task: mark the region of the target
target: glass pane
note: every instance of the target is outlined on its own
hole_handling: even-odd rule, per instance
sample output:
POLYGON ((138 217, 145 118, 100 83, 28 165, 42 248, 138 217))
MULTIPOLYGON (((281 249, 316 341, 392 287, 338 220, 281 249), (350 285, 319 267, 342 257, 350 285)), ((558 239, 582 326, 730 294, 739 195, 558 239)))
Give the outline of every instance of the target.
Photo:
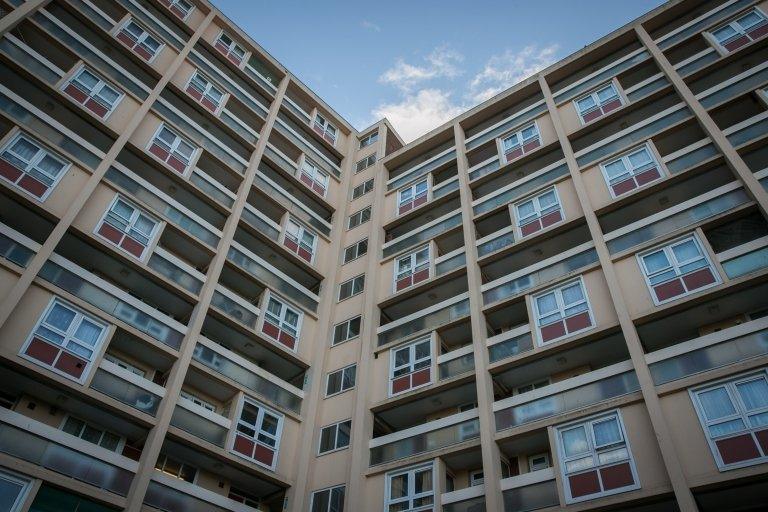
POLYGON ((550 313, 558 309, 555 293, 552 292, 545 295, 536 298, 537 307, 540 317, 550 313))
POLYGON ((349 445, 350 438, 351 422, 345 422, 338 425, 337 447, 343 447, 349 445))
POLYGON ((740 396, 747 410, 748 411, 768 407, 768 382, 763 378, 737 384, 736 386, 740 396))
POLYGON ((275 300, 270 298, 268 305, 268 312, 271 313, 277 317, 281 317, 282 304, 275 300))
POLYGON ((329 374, 328 378, 327 389, 327 394, 331 394, 339 392, 341 389, 341 378, 342 372, 337 372, 329 374))
POLYGON ((81 431, 84 426, 84 422, 72 417, 68 417, 63 426, 62 429, 65 432, 78 437, 81 431))
POLYGON ((89 425, 86 425, 84 431, 80 437, 86 441, 94 444, 98 444, 104 431, 95 428, 89 425))
POLYGON ((761 22, 763 18, 754 11, 749 13, 736 21, 742 28, 747 29, 761 22))
POLYGON ((74 335, 74 338, 85 343, 89 346, 94 347, 100 336, 102 331, 102 327, 86 319, 83 320, 78 327, 74 335))
POLYGON ((585 453, 589 451, 589 446, 585 429, 582 425, 568 430, 562 431, 561 435, 565 456, 569 457, 580 454, 585 453))
POLYGON ((432 491, 432 469, 427 470, 416 472, 415 477, 415 492, 418 494, 423 492, 432 491))
POLYGON ((262 422, 261 429, 264 432, 275 435, 278 429, 279 419, 269 414, 265 414, 262 422))
POLYGON ((698 397, 703 410, 706 420, 713 420, 735 414, 736 411, 733 405, 725 387, 719 387, 717 388, 699 393, 698 397))
POLYGON ((653 274, 670 266, 670 264, 666 255, 663 250, 660 250, 647 255, 642 257, 644 263, 649 274, 653 274))
POLYGON ((680 263, 694 259, 701 255, 696 243, 692 240, 689 240, 682 243, 672 246, 672 250, 677 261, 680 263))
POLYGON ((598 99, 601 103, 606 101, 606 100, 610 99, 616 95, 616 93, 613 87, 609 86, 597 92, 598 99))
POLYGON ((415 356, 416 360, 425 358, 430 356, 430 342, 428 341, 415 345, 415 356))
POLYGON ((329 512, 329 506, 330 490, 325 490, 313 493, 312 506, 312 512, 329 512))
POLYGON ((116 102, 119 97, 119 93, 115 90, 108 86, 104 86, 99 92, 98 95, 101 99, 105 101, 108 105, 112 105, 116 102))
POLYGON ((133 214, 134 208, 129 205, 121 200, 117 200, 110 210, 113 213, 117 215, 122 219, 129 220, 133 214))
POLYGON ((601 447, 621 442, 622 438, 618 422, 616 418, 612 418, 604 421, 597 422, 593 424, 593 429, 596 447, 601 447))
POLYGON ((408 488, 408 474, 396 475, 390 479, 390 498, 401 498, 407 496, 408 488))
POLYGON ((38 151, 38 147, 30 142, 24 138, 19 138, 13 145, 11 148, 11 151, 18 156, 22 158, 28 162, 35 156, 38 151))
POLYGON ((580 282, 562 289, 562 296, 564 305, 567 307, 572 304, 583 301, 584 297, 583 291, 580 282))
POLYGON ((36 167, 52 178, 56 178, 60 174, 63 169, 65 164, 54 158, 46 154, 37 165, 36 167))
POLYGON ((580 111, 583 112, 595 106, 595 100, 590 96, 587 97, 577 101, 577 105, 578 105, 580 111))
POLYGON ((57 303, 54 306, 48 314, 45 320, 46 323, 51 326, 59 329, 62 331, 67 331, 75 316, 75 312, 57 303))
POLYGON ((598 457, 599 465, 608 464, 628 459, 629 457, 628 452, 626 448, 620 448, 620 449, 608 451, 609 452, 600 453, 598 457))
POLYGON ((320 453, 332 450, 336 447, 334 445, 335 441, 336 427, 334 426, 321 429, 320 444, 320 453))
POLYGON ((729 25, 715 31, 713 34, 716 39, 720 42, 722 42, 736 35, 738 32, 729 25))
POLYGON ((617 160, 606 165, 605 167, 606 173, 610 179, 612 179, 622 175, 626 173, 626 168, 625 170, 624 164, 622 160, 617 160))
POLYGON ((532 201, 528 201, 517 205, 518 215, 520 219, 525 219, 525 218, 535 214, 535 208, 532 201))
POLYGON ((543 194, 538 198, 541 209, 543 210, 557 204, 557 199, 554 191, 550 191, 544 194, 543 194))
POLYGON ((395 352, 394 363, 395 367, 403 366, 409 363, 410 359, 410 352, 409 348, 403 348, 405 349, 400 349, 395 352))
POLYGON ((24 487, 22 484, 5 478, 1 473, 0 476, 0 511, 12 511, 16 510, 14 506, 24 487))
POLYGON ((745 429, 744 423, 742 419, 736 419, 717 424, 709 427, 710 433, 712 437, 717 437, 741 431, 745 429))
POLYGON ((764 412, 764 413, 753 415, 749 417, 751 426, 756 427, 764 426, 768 425, 768 412, 764 412))
POLYGON ((636 152, 629 155, 628 158, 632 167, 636 169, 646 164, 651 162, 651 158, 649 152, 644 148, 640 151, 636 152))

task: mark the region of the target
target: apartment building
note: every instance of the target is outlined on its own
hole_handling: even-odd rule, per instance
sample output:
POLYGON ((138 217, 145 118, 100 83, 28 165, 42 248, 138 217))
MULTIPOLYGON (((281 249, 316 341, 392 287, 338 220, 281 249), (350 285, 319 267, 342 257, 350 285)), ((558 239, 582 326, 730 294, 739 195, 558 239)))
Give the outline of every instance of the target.
POLYGON ((0 512, 151 511, 185 512, 552 511, 757 511, 768 505, 768 1, 671 1, 407 145, 385 119, 359 132, 206 0, 0 0, 0 512))

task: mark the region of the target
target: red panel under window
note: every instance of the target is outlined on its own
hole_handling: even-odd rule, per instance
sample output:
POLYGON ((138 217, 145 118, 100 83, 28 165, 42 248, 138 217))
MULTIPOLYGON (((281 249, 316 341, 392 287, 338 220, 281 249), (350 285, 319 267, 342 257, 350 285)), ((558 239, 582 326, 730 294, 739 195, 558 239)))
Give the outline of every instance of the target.
POLYGON ((639 186, 642 186, 655 180, 659 178, 660 174, 657 168, 653 168, 649 169, 640 173, 635 177, 639 186))
POLYGON ((71 354, 63 352, 62 353, 58 360, 53 367, 75 378, 80 378, 85 370, 87 363, 86 361, 71 354))
POLYGON ((413 275, 413 284, 415 284, 424 281, 429 278, 429 269, 424 269, 424 270, 417 272, 413 275))
POLYGON ((268 466, 272 466, 274 458, 274 450, 271 449, 257 443, 254 456, 256 460, 265 464, 268 466))
POLYGON ((764 455, 768 455, 768 430, 756 431, 755 435, 762 450, 764 455))
POLYGON ((235 438, 233 449, 238 452, 249 457, 253 457, 253 452, 255 444, 252 440, 238 434, 235 438))
POLYGON ((42 197, 48 189, 46 185, 32 177, 26 174, 18 183, 21 187, 37 197, 42 197))
POLYGON ((562 215, 560 210, 551 212, 541 218, 542 229, 548 227, 562 220, 562 215))
POLYGON ((615 99, 611 101, 602 106, 603 113, 607 113, 612 111, 618 108, 622 105, 620 100, 619 99, 615 99))
POLYGON ((84 103, 88 97, 88 95, 72 84, 69 84, 64 90, 64 92, 74 99, 80 103, 84 103))
POLYGON ((107 223, 105 222, 99 227, 98 233, 110 241, 118 245, 125 234, 107 223))
POLYGON ((527 143, 523 146, 523 150, 526 154, 527 153, 540 146, 540 142, 539 138, 534 140, 527 143))
POLYGON ((724 46, 728 51, 733 51, 745 45, 750 42, 749 38, 745 36, 739 36, 738 38, 725 44, 724 46))
POLYGON ((314 183, 312 185, 312 189, 317 193, 322 196, 324 195, 326 190, 325 187, 321 186, 320 184, 314 183))
POLYGON ((412 374, 412 387, 414 387, 429 383, 430 381, 430 368, 426 368, 412 374))
POLYGON ((265 321, 262 328, 262 332, 275 339, 278 339, 280 332, 278 327, 266 321, 265 321))
POLYGON ((413 202, 413 207, 415 208, 427 202, 427 196, 426 194, 422 195, 424 196, 416 197, 413 202))
POLYGON ((307 175, 302 173, 300 177, 300 180, 307 185, 307 186, 312 187, 313 183, 314 183, 312 179, 308 176, 307 175))
POLYGON ((11 181, 15 183, 17 179, 22 175, 22 171, 17 168, 6 161, 0 158, 0 175, 11 181))
POLYGON ((596 493, 601 491, 597 471, 592 471, 571 476, 569 478, 571 494, 574 498, 596 493))
POLYGON ((182 174, 183 174, 186 169, 187 165, 185 163, 171 155, 167 162, 172 168, 182 174))
POLYGON ((239 66, 239 65, 241 62, 241 58, 236 55, 237 54, 231 53, 228 56, 229 60, 234 63, 234 64, 239 66))
POLYGON ((413 204, 414 203, 410 202, 404 204, 400 206, 398 210, 398 214, 401 215, 407 212, 413 208, 413 204))
POLYGON ((636 188, 637 186, 634 178, 631 178, 618 183, 612 185, 613 191, 616 196, 626 193, 636 188))
POLYGON ((203 98, 201 103, 203 103, 201 104, 210 110, 210 111, 215 112, 217 105, 207 98, 203 98))
POLYGON ((412 285, 412 279, 411 275, 401 279, 396 282, 396 291, 399 291, 408 287, 412 285))
POLYGON ((174 5, 170 9, 171 11, 181 19, 184 19, 186 13, 174 5))
POLYGON ((768 23, 766 23, 748 32, 749 36, 753 39, 757 39, 764 36, 764 35, 768 34, 768 23))
POLYGON ((221 52, 226 55, 226 54, 228 51, 228 47, 220 41, 217 41, 215 45, 216 49, 217 49, 221 52))
POLYGON ((542 229, 541 223, 539 219, 537 219, 534 221, 526 224, 520 227, 521 233, 523 237, 530 235, 542 229))
POLYGON ((565 320, 567 329, 569 333, 577 331, 588 328, 592 325, 591 319, 589 313, 585 311, 577 315, 570 317, 565 320))
POLYGON ((284 345, 291 349, 295 348, 295 338, 289 334, 284 331, 280 331, 279 337, 279 341, 284 345))
POLYGON ((60 348, 47 342, 35 337, 30 343, 25 352, 25 353, 31 357, 49 365, 52 365, 56 357, 60 350, 60 348))
POLYGON ((653 288, 656 296, 659 301, 664 301, 682 294, 686 291, 684 290, 681 279, 675 279, 675 280, 655 286, 653 288))
POLYGON ((145 246, 141 244, 137 241, 127 236, 126 236, 121 243, 120 246, 128 252, 138 258, 140 258, 144 251, 145 246))
POLYGON ((392 393, 398 393, 406 390, 411 387, 410 380, 410 375, 402 377, 392 380, 392 393))
POLYGON ((164 161, 168 158, 169 154, 167 150, 156 144, 153 144, 150 148, 150 152, 159 158, 164 161))
POLYGON ((188 86, 186 90, 189 95, 191 96, 195 99, 199 101, 202 99, 202 95, 198 90, 191 86, 188 86))
POLYGON ((521 148, 517 148, 505 154, 506 158, 506 161, 509 162, 518 158, 523 155, 523 149, 521 148))
POLYGON ((147 51, 144 47, 140 46, 137 45, 134 49, 135 53, 142 58, 147 61, 148 61, 152 58, 152 54, 147 51))
POLYGON ((731 464, 753 459, 760 456, 757 446, 753 438, 750 434, 745 434, 734 437, 715 441, 722 459, 725 464, 731 464))
POLYGON ((684 276, 683 280, 686 286, 690 290, 694 290, 706 286, 715 282, 715 278, 712 272, 709 268, 703 268, 684 276))
POLYGON ((107 114, 108 110, 106 107, 92 99, 90 99, 86 102, 85 106, 97 116, 103 118, 107 114))
POLYGON ((300 247, 298 251, 298 255, 302 258, 306 260, 307 262, 311 262, 312 258, 312 254, 308 251, 305 249, 300 247))
POLYGON ((324 137, 327 142, 329 142, 332 146, 335 142, 335 141, 334 137, 328 134, 325 134, 324 137))
POLYGON ((634 484, 634 480, 629 462, 600 469, 600 474, 603 485, 605 491, 625 487, 634 484))
POLYGON ((313 127, 314 131, 320 135, 322 136, 324 133, 324 129, 320 126, 316 124, 313 127))
POLYGON ((127 46, 132 48, 135 43, 135 42, 125 31, 121 31, 117 36, 117 39, 124 43, 127 46))
POLYGON ((584 123, 589 122, 598 118, 602 116, 602 112, 599 108, 594 110, 587 113, 582 116, 584 123))
POLYGON ((545 326, 541 328, 541 335, 544 342, 552 340, 560 337, 565 335, 566 333, 565 325, 563 321, 558 321, 558 322, 545 326))
POLYGON ((298 245, 295 241, 291 239, 286 237, 284 240, 284 246, 291 250, 292 252, 296 252, 298 249, 298 245))

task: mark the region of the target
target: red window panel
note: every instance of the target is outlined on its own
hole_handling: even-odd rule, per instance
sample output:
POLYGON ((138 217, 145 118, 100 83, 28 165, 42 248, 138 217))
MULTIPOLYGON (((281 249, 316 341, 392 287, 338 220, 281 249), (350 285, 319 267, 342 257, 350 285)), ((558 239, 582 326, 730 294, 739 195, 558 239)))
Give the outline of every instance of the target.
MULTIPOLYGON (((731 464, 755 459, 761 456, 758 446, 755 439, 751 434, 745 434, 734 437, 732 437, 716 441, 716 445, 724 464, 731 464)), ((764 436, 766 431, 763 431, 764 436)))
POLYGON ((601 492, 601 488, 597 469, 589 472, 569 476, 569 482, 572 497, 576 498, 601 492))
POLYGON ((429 383, 431 379, 430 369, 426 368, 417 372, 397 378, 392 381, 392 393, 399 393, 429 383))
POLYGON ((715 284, 719 281, 708 258, 695 237, 689 237, 662 247, 654 249, 640 256, 641 266, 657 303, 662 303, 715 284))

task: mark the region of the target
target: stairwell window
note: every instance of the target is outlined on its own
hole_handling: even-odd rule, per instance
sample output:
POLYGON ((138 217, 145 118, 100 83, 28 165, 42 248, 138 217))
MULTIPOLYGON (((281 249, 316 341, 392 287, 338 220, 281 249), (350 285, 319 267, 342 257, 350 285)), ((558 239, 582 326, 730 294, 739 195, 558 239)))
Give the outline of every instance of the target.
POLYGON ((321 428, 320 435, 318 453, 320 455, 331 452, 340 450, 349 446, 351 429, 351 420, 347 420, 321 428))
POLYGON ((191 3, 186 0, 160 0, 165 6, 179 18, 182 20, 185 20, 195 7, 191 3))
POLYGON ((401 347, 397 347, 390 350, 390 396, 409 391, 427 385, 431 383, 432 349, 431 339, 427 337, 401 347))
POLYGON ((367 180, 354 188, 352 194, 352 200, 356 199, 372 191, 374 187, 374 178, 370 178, 372 179, 367 180))
POLYGON ((96 356, 106 337, 108 328, 106 324, 77 308, 58 298, 54 298, 44 312, 21 350, 21 355, 37 364, 48 367, 53 371, 66 377, 81 382, 86 377, 88 368, 96 356))
POLYGON ((158 231, 160 222, 138 207, 129 202, 121 196, 117 195, 102 219, 95 232, 101 237, 140 260, 144 259, 148 248, 152 243, 158 231))
POLYGON ((285 302, 270 294, 267 299, 262 328, 263 333, 290 349, 295 351, 297 342, 301 329, 301 322, 303 315, 300 311, 291 307, 285 302))
POLYGON ((314 261, 317 243, 317 235, 308 228, 289 218, 286 224, 284 236, 283 245, 301 258, 310 263, 314 261))
POLYGON ((435 475, 433 463, 429 463, 391 472, 386 474, 385 503, 385 511, 390 512, 432 510, 434 501, 435 475))
POLYGON ((45 200, 69 168, 71 164, 67 161, 51 152, 35 139, 23 133, 18 133, 0 151, 0 176, 25 192, 40 200, 45 200))
POLYGON ((525 237, 556 224, 564 220, 564 216, 557 192, 554 186, 534 196, 519 202, 514 205, 514 210, 517 221, 517 226, 521 237, 525 237))
POLYGON ((360 333, 361 325, 361 316, 359 315, 338 324, 334 328, 333 339, 331 345, 334 346, 358 337, 360 333))
POLYGON ((369 221, 371 217, 371 207, 369 206, 358 211, 349 216, 348 221, 348 229, 354 228, 364 223, 369 221))
POLYGON ((674 300, 681 298, 695 292, 715 285, 720 282, 720 278, 709 259, 697 237, 693 235, 644 252, 638 255, 638 260, 655 304, 659 305, 674 300))
POLYGON ((149 152, 170 166, 174 170, 183 175, 185 174, 194 158, 198 148, 193 145, 192 143, 164 124, 161 124, 154 136, 148 148, 149 152))
POLYGON ((107 82, 97 74, 84 66, 79 69, 65 85, 62 90, 66 94, 78 103, 100 118, 105 119, 112 113, 123 97, 123 94, 118 89, 107 82))
POLYGON ((623 102, 614 84, 610 82, 601 86, 584 96, 575 101, 576 109, 580 117, 582 124, 586 124, 622 106, 623 102))
POLYGON ((338 301, 342 301, 356 295, 360 294, 364 291, 365 281, 365 276, 361 274, 340 284, 338 296, 338 301))
POLYGON ((375 164, 376 160, 376 154, 374 153, 357 162, 355 172, 357 173, 375 164))
POLYGON ((398 292, 426 280, 430 278, 430 267, 431 263, 430 256, 430 247, 427 245, 409 254, 397 258, 394 269, 394 274, 393 291, 398 292))
POLYGON ((245 49, 241 46, 231 37, 223 31, 221 31, 213 46, 238 67, 244 59, 246 54, 245 49))
POLYGON ((333 487, 313 492, 310 512, 343 512, 344 501, 345 497, 345 486, 343 485, 333 487))
POLYGON ((541 146, 541 140, 538 128, 536 123, 531 123, 520 130, 505 136, 500 140, 505 162, 510 162, 528 153, 541 146))
POLYGON ((753 9, 729 22, 726 23, 711 31, 711 35, 721 47, 729 52, 734 51, 750 42, 761 38, 768 34, 768 21, 762 11, 754 7, 753 9))
POLYGON ((617 197, 633 190, 644 186, 661 178, 660 167, 648 146, 644 145, 610 161, 600 165, 604 177, 612 196, 617 197))
POLYGON ((4 470, 0 470, 0 489, 2 489, 3 504, 8 512, 20 512, 33 486, 33 482, 27 478, 21 476, 4 470))
POLYGON ((317 112, 313 124, 313 129, 327 141, 332 145, 335 145, 337 134, 337 128, 322 115, 317 112))
POLYGON ((378 140, 378 130, 377 130, 360 139, 359 149, 361 149, 373 144, 378 140))
POLYGON ((354 244, 345 248, 343 259, 343 263, 345 264, 362 256, 367 253, 368 243, 368 239, 366 238, 354 244))
POLYGON ((231 452, 244 457, 268 468, 273 470, 276 465, 283 425, 283 415, 269 409, 249 397, 245 397, 241 402, 231 452))
POLYGON ((186 87, 187 93, 207 109, 216 114, 223 101, 225 94, 223 90, 217 86, 207 77, 197 69, 190 79, 186 87))
POLYGON ((592 328, 594 324, 590 307, 582 278, 574 280, 538 294, 533 297, 533 302, 540 342, 543 344, 552 342, 588 329, 592 328))
POLYGON ((324 172, 313 162, 309 159, 305 158, 302 164, 300 179, 300 181, 319 195, 324 197, 328 188, 329 176, 324 172))
POLYGON ((406 187, 398 191, 398 215, 401 215, 427 202, 429 189, 428 180, 424 179, 412 185, 406 187))
POLYGON ((329 373, 326 382, 326 397, 332 396, 354 388, 356 379, 356 365, 353 364, 343 368, 329 373))
POLYGON ((130 18, 117 34, 116 38, 124 44, 145 61, 150 62, 157 56, 163 44, 140 25, 130 18))

